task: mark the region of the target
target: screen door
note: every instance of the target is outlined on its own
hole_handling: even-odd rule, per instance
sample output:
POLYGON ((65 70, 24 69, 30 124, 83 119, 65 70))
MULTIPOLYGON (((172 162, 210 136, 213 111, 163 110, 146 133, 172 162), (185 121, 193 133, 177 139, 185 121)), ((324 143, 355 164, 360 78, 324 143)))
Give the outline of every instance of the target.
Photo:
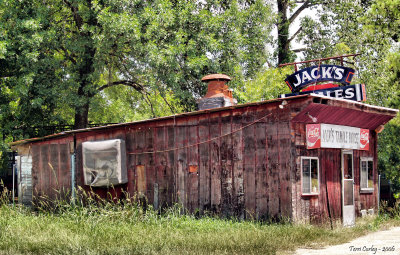
POLYGON ((354 194, 354 180, 353 157, 353 152, 345 150, 342 153, 342 194, 343 216, 343 226, 351 226, 355 225, 355 217, 354 194))

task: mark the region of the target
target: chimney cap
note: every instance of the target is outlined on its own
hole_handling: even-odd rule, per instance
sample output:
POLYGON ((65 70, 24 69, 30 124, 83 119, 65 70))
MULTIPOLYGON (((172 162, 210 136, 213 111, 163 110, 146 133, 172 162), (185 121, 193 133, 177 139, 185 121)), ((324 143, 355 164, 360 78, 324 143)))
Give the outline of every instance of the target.
POLYGON ((228 76, 223 74, 212 74, 204 76, 201 80, 202 82, 206 82, 212 80, 225 80, 229 81, 232 79, 228 76))

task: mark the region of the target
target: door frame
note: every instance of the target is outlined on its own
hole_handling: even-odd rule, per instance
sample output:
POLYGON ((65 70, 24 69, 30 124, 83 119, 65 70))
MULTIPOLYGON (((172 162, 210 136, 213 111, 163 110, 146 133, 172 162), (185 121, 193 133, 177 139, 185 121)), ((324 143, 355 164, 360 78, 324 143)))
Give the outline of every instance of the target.
POLYGON ((342 221, 344 226, 354 226, 355 224, 355 209, 354 188, 355 184, 354 179, 354 157, 353 150, 347 150, 343 149, 342 151, 341 149, 341 172, 342 200, 342 221), (344 155, 347 155, 351 155, 352 161, 352 178, 345 178, 344 173, 344 155), (352 205, 345 205, 345 182, 353 184, 352 185, 352 205))

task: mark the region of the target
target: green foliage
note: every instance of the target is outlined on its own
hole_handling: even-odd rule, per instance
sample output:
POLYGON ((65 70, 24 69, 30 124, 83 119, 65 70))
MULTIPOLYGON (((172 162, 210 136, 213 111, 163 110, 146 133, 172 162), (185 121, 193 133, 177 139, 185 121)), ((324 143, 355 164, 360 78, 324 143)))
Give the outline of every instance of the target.
POLYGON ((92 109, 89 113, 89 119, 95 123, 116 123, 147 119, 162 116, 167 116, 182 112, 183 112, 183 108, 179 104, 171 91, 167 92, 162 96, 157 90, 145 93, 141 93, 130 87, 120 86, 112 87, 99 93, 94 97, 91 105, 92 109))
POLYGON ((385 174, 387 179, 389 179, 395 192, 400 192, 400 153, 399 155, 400 147, 400 125, 394 121, 390 123, 385 125, 385 129, 379 136, 379 140, 378 153, 379 157, 378 166, 379 170, 385 174))
MULTIPOLYGON (((244 78, 252 77, 266 61, 267 55, 265 44, 269 39, 272 21, 270 7, 262 1, 209 1, 205 2, 158 0, 149 2, 124 0, 114 1, 83 1, 73 0, 58 1, 21 0, 3 0, 0 5, 0 49, 2 98, 3 118, 10 121, 3 124, 5 131, 20 130, 32 126, 75 122, 75 127, 85 127, 87 121, 110 120, 119 122, 143 117, 154 116, 195 109, 195 100, 204 94, 205 85, 199 80, 206 74, 220 72, 233 76, 235 85, 241 84, 244 78), (135 89, 131 97, 123 95, 116 101, 109 101, 110 95, 118 91, 126 94, 126 88, 102 93, 118 85, 125 85, 135 89), (131 108, 129 116, 114 114, 110 111, 124 105, 131 105, 135 99, 137 108, 131 108), (106 110, 99 109, 105 105, 106 110)), ((21 136, 32 136, 29 132, 19 131, 21 136)))
POLYGON ((286 67, 284 68, 269 68, 264 71, 260 71, 253 80, 249 80, 245 82, 243 88, 237 89, 234 92, 237 98, 239 103, 253 102, 267 100, 277 98, 280 94, 284 94, 291 93, 284 81, 287 75, 292 74, 294 70, 290 67, 286 67))

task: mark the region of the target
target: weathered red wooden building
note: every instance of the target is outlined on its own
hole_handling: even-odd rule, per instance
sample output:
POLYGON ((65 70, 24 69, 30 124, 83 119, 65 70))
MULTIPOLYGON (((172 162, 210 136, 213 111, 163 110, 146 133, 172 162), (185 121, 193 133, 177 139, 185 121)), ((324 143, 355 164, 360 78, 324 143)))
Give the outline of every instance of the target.
POLYGON ((146 198, 148 202, 158 208, 180 203, 190 212, 212 212, 222 215, 244 218, 288 218, 295 222, 322 222, 330 220, 342 220, 345 225, 353 224, 355 215, 360 215, 362 210, 376 210, 378 203, 377 137, 384 124, 397 115, 397 110, 373 106, 356 102, 313 95, 302 95, 294 97, 204 110, 142 121, 65 132, 41 138, 30 139, 13 143, 19 155, 19 175, 20 201, 27 203, 36 195, 45 194, 53 198, 60 189, 70 190, 79 186, 105 196, 108 191, 119 194, 122 190, 146 198), (107 172, 111 165, 117 166, 118 170, 107 172))

